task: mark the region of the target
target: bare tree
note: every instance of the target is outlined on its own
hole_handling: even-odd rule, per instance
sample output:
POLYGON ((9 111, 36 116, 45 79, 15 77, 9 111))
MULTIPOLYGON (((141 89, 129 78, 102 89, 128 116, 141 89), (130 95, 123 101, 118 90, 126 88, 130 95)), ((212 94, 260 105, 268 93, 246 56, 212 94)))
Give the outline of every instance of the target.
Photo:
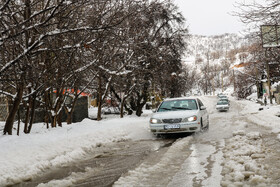
MULTIPOLYGON (((67 1, 63 0, 55 1, 42 1, 23 0, 19 1, 7 1, 0 4, 1 9, 0 20, 0 40, 1 56, 0 75, 1 79, 4 80, 13 73, 14 83, 10 90, 3 90, 2 92, 11 98, 13 103, 7 119, 3 134, 11 134, 14 119, 22 99, 24 97, 26 84, 30 89, 29 78, 41 77, 39 76, 31 75, 38 73, 37 69, 42 63, 36 63, 36 57, 40 57, 42 61, 50 64, 58 62, 58 59, 54 56, 62 54, 58 51, 66 50, 70 45, 72 48, 80 46, 80 41, 76 43, 71 43, 65 42, 65 37, 69 34, 76 32, 87 31, 100 31, 104 28, 92 27, 88 27, 79 24, 75 24, 76 17, 75 10, 81 7, 87 1, 67 1), (63 44, 55 45, 55 49, 50 50, 49 40, 55 41, 52 45, 57 44, 59 40, 64 40, 63 44)), ((59 68, 57 73, 62 72, 61 66, 55 66, 59 68)), ((26 90, 26 94, 30 96, 35 92, 29 93, 26 90)), ((62 83, 65 81, 61 79, 62 83)))
MULTIPOLYGON (((280 16, 279 12, 280 4, 278 0, 268 0, 261 3, 255 3, 257 2, 249 3, 238 3, 236 4, 239 9, 239 11, 234 14, 239 17, 243 23, 245 23, 250 26, 253 30, 248 33, 256 38, 254 39, 260 43, 261 43, 261 32, 260 25, 280 25, 280 16)), ((277 77, 274 72, 271 74, 269 70, 272 69, 278 69, 280 64, 278 58, 279 60, 279 49, 275 48, 268 49, 258 50, 258 57, 262 56, 261 58, 266 64, 266 71, 265 73, 268 80, 269 87, 270 87, 270 82, 277 77)), ((270 89, 269 89, 270 101, 272 103, 272 98, 270 94, 270 89)), ((280 38, 275 38, 278 40, 280 38)))
MULTIPOLYGON (((60 0, 52 1, 48 0, 42 1, 28 0, 10 1, 0 1, 0 93, 7 96, 11 105, 4 129, 4 134, 12 134, 13 123, 17 113, 20 121, 20 106, 24 112, 24 132, 29 133, 32 127, 35 111, 40 105, 46 112, 46 118, 47 127, 50 120, 52 128, 61 125, 61 119, 62 111, 65 110, 68 117, 67 122, 71 123, 72 116, 76 101, 81 92, 93 86, 98 94, 98 120, 101 120, 101 108, 109 92, 110 87, 114 87, 116 81, 120 85, 124 79, 126 83, 122 89, 115 89, 126 94, 121 98, 121 106, 135 110, 137 115, 141 115, 142 109, 147 100, 148 94, 151 87, 151 82, 160 83, 164 73, 180 75, 182 73, 181 54, 185 45, 182 38, 187 31, 182 24, 184 19, 175 6, 169 1, 129 1, 107 0, 103 1, 93 0, 60 0), (66 100, 70 95, 73 99, 71 103, 66 104, 66 100), (134 94, 135 102, 131 99, 134 94)), ((180 86, 181 76, 177 76, 173 84, 165 85, 167 89, 172 90, 173 95, 180 95, 183 89, 176 89, 180 86)))

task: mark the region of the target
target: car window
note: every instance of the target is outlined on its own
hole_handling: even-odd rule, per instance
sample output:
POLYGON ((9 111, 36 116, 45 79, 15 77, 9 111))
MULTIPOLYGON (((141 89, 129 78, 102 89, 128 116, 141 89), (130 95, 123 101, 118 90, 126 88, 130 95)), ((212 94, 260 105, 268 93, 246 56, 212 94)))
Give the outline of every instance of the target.
POLYGON ((198 100, 199 108, 202 106, 204 106, 202 102, 200 101, 202 100, 196 99, 198 100))
POLYGON ((217 105, 228 105, 228 102, 225 100, 222 100, 218 101, 217 105))
POLYGON ((195 99, 183 99, 181 100, 174 100, 166 101, 162 102, 162 103, 158 109, 157 113, 158 112, 165 112, 170 111, 187 110, 196 110, 198 109, 197 104, 195 99))

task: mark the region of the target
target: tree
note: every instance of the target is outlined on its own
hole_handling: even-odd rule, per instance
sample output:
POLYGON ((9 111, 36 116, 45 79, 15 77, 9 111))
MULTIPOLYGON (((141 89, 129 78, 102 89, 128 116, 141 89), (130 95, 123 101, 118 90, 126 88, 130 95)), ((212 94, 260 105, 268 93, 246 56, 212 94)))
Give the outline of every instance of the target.
MULTIPOLYGON (((39 66, 45 66, 42 62, 53 65, 53 63, 58 63, 57 55, 61 54, 60 52, 70 47, 78 47, 81 41, 74 43, 65 42, 65 38, 67 34, 84 31, 98 31, 103 30, 102 28, 92 27, 87 27, 75 24, 75 16, 79 14, 75 11, 88 1, 68 1, 64 0, 52 1, 43 1, 39 2, 30 0, 22 0, 20 1, 8 1, 0 3, 1 10, 0 19, 0 38, 1 60, 3 63, 0 64, 0 76, 1 80, 5 80, 8 77, 13 77, 13 86, 11 86, 9 90, 3 90, 0 92, 12 98, 12 107, 5 125, 4 134, 11 134, 14 118, 25 93, 30 96, 36 92, 29 93, 25 90, 26 86, 30 87, 29 81, 34 78, 42 77, 39 75, 31 75, 38 73, 38 69, 42 68, 39 66), (57 50, 50 50, 50 40, 55 42, 51 45, 58 44, 58 41, 64 40, 63 44, 53 47, 57 50), (37 61, 38 56, 41 62, 37 61)), ((47 68, 42 71, 46 74, 47 68)), ((64 80, 60 79, 62 84, 64 80)), ((63 67, 59 72, 62 72, 63 67)), ((42 84, 38 87, 41 88, 42 84)))
MULTIPOLYGON (((175 73, 180 74, 182 70, 181 57, 185 48, 185 45, 183 37, 187 34, 187 30, 184 27, 184 19, 178 11, 177 7, 173 5, 170 1, 161 1, 163 2, 154 1, 143 11, 144 15, 140 17, 142 20, 137 21, 136 23, 141 23, 148 30, 143 30, 139 36, 136 54, 139 55, 137 65, 138 63, 134 76, 137 81, 134 91, 129 99, 130 106, 132 110, 136 111, 136 115, 140 116, 143 108, 147 101, 149 93, 152 88, 152 81, 157 88, 157 90, 166 88, 164 87, 165 81, 169 82, 168 89, 176 87, 175 84, 178 83, 177 79, 171 83, 171 78, 175 73)), ((173 97, 181 93, 175 93, 173 88, 172 93, 173 97)), ((169 91, 167 90, 161 90, 166 93, 169 91)), ((179 92, 182 90, 175 90, 179 92)))
MULTIPOLYGON (((170 74, 175 73, 179 75, 182 73, 181 54, 184 48, 185 44, 182 38, 187 33, 182 24, 184 19, 175 6, 169 1, 129 1, 107 0, 103 1, 93 0, 62 0, 50 1, 20 0, 18 1, 1 1, 0 6, 0 93, 7 96, 11 105, 4 129, 4 134, 12 134, 13 123, 17 113, 24 110, 24 132, 28 134, 31 130, 36 108, 43 107, 47 114, 45 118, 48 127, 49 120, 52 127, 62 126, 61 119, 62 111, 65 110, 68 117, 67 122, 71 123, 72 116, 76 101, 82 91, 87 90, 91 92, 97 92, 98 98, 98 120, 101 120, 101 108, 111 88, 126 94, 121 99, 121 107, 133 109, 140 116, 151 88, 151 82, 161 83, 161 77, 165 72, 158 71, 160 67, 170 74), (70 102, 66 102, 70 95, 74 99, 70 102), (116 85, 123 85, 119 90, 116 85)), ((183 89, 176 90, 174 84, 180 87, 181 76, 177 76, 175 81, 166 86, 166 90, 171 90, 173 95, 180 95, 183 89)), ((20 122, 23 115, 17 115, 20 122)))
MULTIPOLYGON (((254 36, 257 41, 260 41, 257 43, 261 43, 261 39, 260 26, 263 25, 280 25, 279 8, 280 6, 279 1, 275 0, 267 0, 267 1, 260 3, 252 2, 254 3, 237 3, 238 8, 239 6, 239 11, 234 14, 239 17, 243 23, 245 23, 251 27, 254 30, 250 32, 250 35, 254 36)), ((266 76, 268 79, 268 83, 270 88, 270 82, 274 80, 271 80, 277 76, 271 76, 269 69, 272 69, 271 66, 274 66, 273 70, 280 66, 280 62, 275 59, 279 59, 279 54, 277 49, 270 48, 269 50, 265 49, 261 50, 259 50, 259 55, 257 56, 262 56, 263 63, 266 63, 266 76)), ((272 102, 272 98, 270 95, 270 102, 272 102)), ((269 91, 269 96, 270 94, 270 89, 269 91)))

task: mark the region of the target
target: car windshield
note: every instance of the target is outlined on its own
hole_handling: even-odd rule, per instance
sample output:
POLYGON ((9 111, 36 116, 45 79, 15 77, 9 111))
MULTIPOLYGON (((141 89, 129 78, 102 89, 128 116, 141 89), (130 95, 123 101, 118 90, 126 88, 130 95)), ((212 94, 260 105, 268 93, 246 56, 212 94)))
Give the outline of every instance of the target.
POLYGON ((226 98, 222 98, 218 101, 224 101, 228 102, 228 99, 226 98))
POLYGON ((163 101, 158 110, 158 112, 174 111, 183 110, 197 110, 198 108, 195 99, 187 99, 183 100, 177 100, 163 101))
POLYGON ((225 100, 222 100, 218 101, 217 105, 228 105, 228 102, 225 100))
POLYGON ((218 96, 221 98, 227 98, 227 96, 223 95, 218 96))

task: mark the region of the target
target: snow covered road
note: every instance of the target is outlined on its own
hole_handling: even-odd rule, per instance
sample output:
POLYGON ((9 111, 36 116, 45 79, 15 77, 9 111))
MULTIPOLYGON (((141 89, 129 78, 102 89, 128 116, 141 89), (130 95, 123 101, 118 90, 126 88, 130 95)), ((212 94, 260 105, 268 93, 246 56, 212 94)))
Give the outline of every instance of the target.
POLYGON ((76 125, 66 126, 60 129, 51 129, 51 131, 43 131, 39 129, 32 134, 18 137, 0 136, 0 144, 2 148, 0 152, 0 162, 4 163, 5 159, 10 161, 0 168, 0 186, 12 185, 17 186, 67 186, 177 186, 194 186, 279 186, 280 180, 280 173, 279 152, 280 148, 278 136, 280 131, 277 125, 280 119, 273 114, 280 108, 267 108, 258 112, 258 105, 248 101, 237 101, 232 98, 230 111, 226 112, 219 112, 215 110, 216 96, 201 97, 210 115, 210 131, 186 136, 175 136, 160 138, 152 136, 148 129, 149 112, 140 118, 132 117, 121 119, 107 119, 102 122, 86 121, 76 125), (20 150, 31 150, 19 156, 20 150), (67 136, 60 135, 67 130, 67 136), (8 140, 14 143, 7 146, 8 140), (47 144, 54 146, 48 149, 47 144))
POLYGON ((235 101, 231 102, 231 109, 227 112, 218 112, 213 108, 217 100, 215 97, 208 97, 203 99, 207 106, 210 114, 210 129, 208 132, 196 134, 176 141, 165 154, 159 157, 156 162, 145 161, 137 168, 129 172, 115 183, 114 186, 171 186, 185 187, 194 186, 255 186, 278 186, 280 170, 268 161, 273 158, 274 161, 280 158, 278 154, 274 151, 274 156, 270 154, 272 150, 280 150, 274 147, 276 143, 272 146, 267 142, 277 141, 276 136, 273 136, 270 130, 247 119, 250 118, 250 110, 244 115, 246 106, 235 101))

